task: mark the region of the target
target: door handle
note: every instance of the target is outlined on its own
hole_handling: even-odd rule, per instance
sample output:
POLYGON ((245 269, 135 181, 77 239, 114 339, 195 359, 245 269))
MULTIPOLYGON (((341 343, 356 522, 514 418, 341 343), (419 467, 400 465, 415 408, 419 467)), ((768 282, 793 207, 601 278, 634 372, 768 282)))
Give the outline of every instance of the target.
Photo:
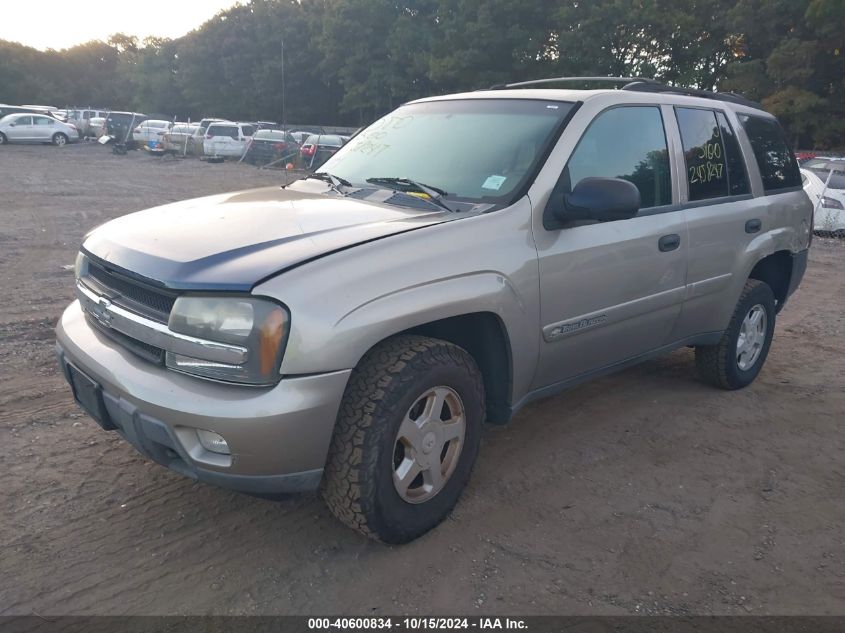
POLYGON ((762 227, 762 223, 760 219, 750 219, 745 224, 745 233, 752 234, 760 231, 761 227, 762 227))
POLYGON ((668 234, 670 235, 665 235, 660 238, 658 244, 660 252, 666 252, 671 251, 676 249, 680 246, 681 240, 680 236, 677 234, 668 234))

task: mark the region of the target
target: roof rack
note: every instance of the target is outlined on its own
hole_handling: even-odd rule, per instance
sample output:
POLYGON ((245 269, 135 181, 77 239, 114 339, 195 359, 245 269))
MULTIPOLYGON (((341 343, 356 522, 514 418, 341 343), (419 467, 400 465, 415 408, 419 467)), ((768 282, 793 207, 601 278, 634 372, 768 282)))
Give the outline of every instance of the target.
POLYGON ((668 93, 699 97, 734 103, 762 110, 763 106, 759 103, 749 99, 743 95, 732 92, 720 92, 666 85, 652 80, 642 82, 638 81, 624 85, 621 89, 626 91, 661 93, 668 93))
POLYGON ((698 97, 734 103, 757 109, 763 109, 761 104, 734 92, 717 92, 685 87, 671 86, 650 78, 636 77, 614 77, 589 76, 585 77, 558 77, 504 84, 498 84, 490 87, 489 90, 498 90, 556 83, 592 82, 601 83, 622 84, 621 90, 656 93, 667 93, 698 97))
POLYGON ((575 77, 569 76, 534 80, 505 84, 499 84, 489 87, 490 90, 515 88, 553 83, 590 82, 604 82, 616 84, 622 83, 641 82, 648 82, 659 83, 651 79, 639 77, 624 77, 590 76, 575 77))

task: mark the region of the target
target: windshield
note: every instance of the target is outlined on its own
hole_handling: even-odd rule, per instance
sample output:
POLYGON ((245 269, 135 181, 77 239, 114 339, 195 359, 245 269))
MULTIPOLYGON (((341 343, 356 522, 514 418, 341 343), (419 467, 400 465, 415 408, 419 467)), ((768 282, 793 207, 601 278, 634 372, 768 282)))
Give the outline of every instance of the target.
POLYGON ((506 197, 530 176, 559 126, 574 104, 554 101, 501 99, 469 99, 425 102, 403 106, 374 123, 356 136, 323 165, 321 170, 359 185, 371 178, 401 178, 411 180, 444 190, 451 196, 474 199, 506 197))

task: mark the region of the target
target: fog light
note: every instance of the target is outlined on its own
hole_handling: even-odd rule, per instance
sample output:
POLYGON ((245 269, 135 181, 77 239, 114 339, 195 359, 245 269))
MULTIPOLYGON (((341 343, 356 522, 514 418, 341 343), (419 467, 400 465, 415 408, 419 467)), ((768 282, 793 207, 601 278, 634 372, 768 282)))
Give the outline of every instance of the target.
POLYGON ((217 433, 210 431, 201 429, 197 429, 196 432, 201 445, 207 450, 215 453, 229 455, 230 451, 228 444, 224 438, 217 433))

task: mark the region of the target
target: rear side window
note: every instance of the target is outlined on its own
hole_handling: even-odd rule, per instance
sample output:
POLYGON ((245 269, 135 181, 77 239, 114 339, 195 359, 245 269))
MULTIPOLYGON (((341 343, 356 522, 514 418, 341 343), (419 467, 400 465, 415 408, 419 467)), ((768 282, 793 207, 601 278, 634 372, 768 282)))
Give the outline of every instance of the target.
POLYGON ((253 136, 255 132, 255 127, 251 125, 243 125, 242 127, 242 131, 244 136, 253 136))
POLYGON ((786 141, 782 128, 775 120, 756 116, 738 115, 751 145, 761 174, 764 190, 768 192, 801 186, 800 174, 797 162, 786 141))
POLYGON ((716 112, 726 156, 730 195, 741 195, 750 193, 746 171, 744 162, 737 138, 725 116, 722 112, 716 112))
POLYGON ((705 109, 679 107, 675 109, 681 135, 685 158, 686 176, 688 184, 690 201, 703 200, 748 193, 748 184, 742 159, 737 141, 729 124, 723 113, 705 109))
POLYGON ((672 204, 668 150, 663 121, 659 108, 651 106, 627 106, 613 108, 598 115, 581 138, 566 167, 563 178, 569 180, 567 188, 570 192, 585 177, 616 177, 630 181, 639 189, 641 196, 641 209, 672 204))

